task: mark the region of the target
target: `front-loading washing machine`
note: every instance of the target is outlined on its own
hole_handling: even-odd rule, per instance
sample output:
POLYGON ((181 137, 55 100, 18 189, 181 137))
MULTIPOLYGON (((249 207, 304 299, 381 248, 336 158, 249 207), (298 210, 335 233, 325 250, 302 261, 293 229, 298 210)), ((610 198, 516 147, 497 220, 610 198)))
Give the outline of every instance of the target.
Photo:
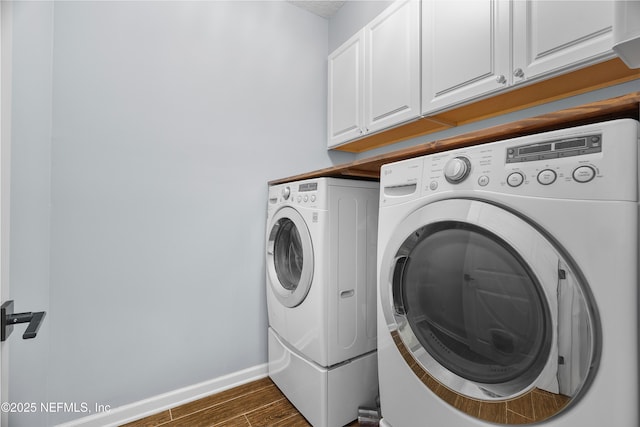
POLYGON ((382 166, 379 224, 378 351, 382 425, 396 427, 453 427, 533 424, 548 427, 637 427, 640 423, 639 409, 638 344, 638 159, 639 125, 636 120, 625 119, 544 133, 433 154, 382 166))
POLYGON ((277 185, 269 187, 266 240, 266 271, 268 320, 269 376, 306 419, 315 427, 334 427, 343 425, 357 418, 359 407, 373 407, 378 393, 376 345, 376 255, 379 187, 378 182, 331 178, 317 178, 277 185))

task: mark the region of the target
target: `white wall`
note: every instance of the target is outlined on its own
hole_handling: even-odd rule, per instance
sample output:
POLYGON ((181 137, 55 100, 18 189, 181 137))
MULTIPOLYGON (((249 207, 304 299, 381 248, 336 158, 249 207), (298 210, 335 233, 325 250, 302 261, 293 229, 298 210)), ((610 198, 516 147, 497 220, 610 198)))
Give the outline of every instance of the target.
POLYGON ((348 0, 329 20, 329 52, 332 52, 371 21, 393 2, 393 0, 348 0))
MULTIPOLYGON (((51 162, 52 55, 53 3, 23 2, 13 2, 13 99, 11 171, 10 292, 17 311, 48 311, 36 339, 26 340, 21 339, 25 326, 16 326, 8 342, 10 346, 9 402, 45 402, 49 400, 46 385, 50 339, 51 314, 49 303, 49 275, 51 194, 50 190, 51 162)), ((46 417, 44 413, 9 414, 10 426, 45 425, 46 417)))
MULTIPOLYGON (((49 311, 39 337, 28 342, 12 337, 11 401, 89 402, 115 407, 266 362, 266 312, 264 290, 264 243, 267 181, 352 160, 353 155, 326 152, 326 67, 328 21, 284 2, 18 2, 15 6, 14 141, 13 212, 12 292, 20 309, 49 311), (45 347, 34 360, 36 369, 19 361, 34 358, 33 347, 45 347)), ((30 420, 26 415, 12 415, 11 426, 51 425, 85 414, 57 413, 30 420)))

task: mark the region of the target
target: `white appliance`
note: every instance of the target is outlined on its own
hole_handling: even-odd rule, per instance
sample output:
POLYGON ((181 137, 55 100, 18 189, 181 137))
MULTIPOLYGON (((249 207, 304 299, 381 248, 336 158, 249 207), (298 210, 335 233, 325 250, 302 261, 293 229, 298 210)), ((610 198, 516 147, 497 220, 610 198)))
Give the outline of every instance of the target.
POLYGON ((639 122, 627 119, 544 133, 444 152, 386 165, 382 167, 379 224, 379 250, 378 350, 382 427, 483 427, 505 424, 533 424, 548 427, 637 427, 640 423, 639 409, 638 246, 638 160, 639 122))
POLYGON ((375 182, 330 178, 319 178, 271 186, 269 192, 266 245, 269 370, 269 376, 306 419, 315 427, 343 425, 357 418, 359 406, 374 406, 377 395, 376 322, 376 257, 379 184, 375 182))

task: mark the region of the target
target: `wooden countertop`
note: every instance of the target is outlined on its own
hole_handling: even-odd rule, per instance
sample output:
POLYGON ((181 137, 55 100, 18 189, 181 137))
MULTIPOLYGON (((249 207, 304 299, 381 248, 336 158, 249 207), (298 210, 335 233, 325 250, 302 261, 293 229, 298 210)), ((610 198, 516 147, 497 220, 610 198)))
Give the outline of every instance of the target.
POLYGON ((629 118, 640 119, 640 92, 633 92, 622 96, 583 105, 484 129, 449 138, 427 142, 388 153, 298 175, 271 181, 269 185, 320 177, 330 177, 353 178, 379 180, 380 176, 380 167, 385 164, 406 159, 467 146, 482 144, 525 135, 621 118, 629 118))

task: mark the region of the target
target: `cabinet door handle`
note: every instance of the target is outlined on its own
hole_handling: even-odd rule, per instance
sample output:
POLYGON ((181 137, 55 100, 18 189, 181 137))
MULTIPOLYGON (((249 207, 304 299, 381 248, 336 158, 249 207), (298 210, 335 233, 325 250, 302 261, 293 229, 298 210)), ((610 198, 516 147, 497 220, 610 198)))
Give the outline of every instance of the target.
POLYGON ((507 80, 505 76, 503 75, 498 75, 496 79, 497 83, 502 84, 506 84, 507 82, 507 80))
POLYGON ((523 78, 524 76, 524 71, 520 68, 516 68, 513 73, 514 76, 519 78, 523 78))

